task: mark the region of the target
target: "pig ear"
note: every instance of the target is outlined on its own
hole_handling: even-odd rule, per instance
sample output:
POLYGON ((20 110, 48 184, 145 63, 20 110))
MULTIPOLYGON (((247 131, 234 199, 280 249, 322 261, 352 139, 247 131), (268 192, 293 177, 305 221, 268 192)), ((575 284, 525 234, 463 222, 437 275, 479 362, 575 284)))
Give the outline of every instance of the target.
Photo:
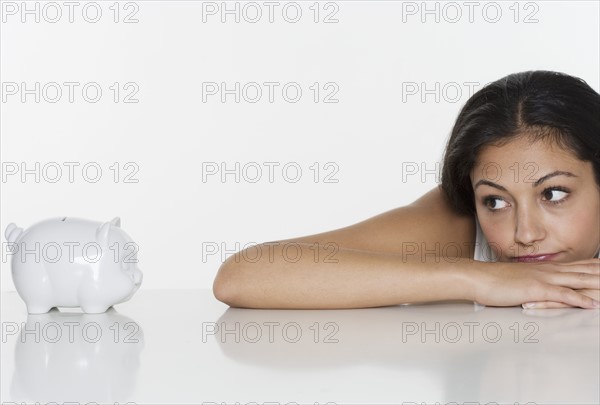
POLYGON ((121 221, 119 217, 116 217, 114 218, 110 221, 112 225, 117 226, 115 227, 120 227, 121 225, 121 221))
POLYGON ((108 246, 108 241, 109 243, 108 236, 110 231, 111 223, 112 222, 104 222, 96 231, 96 237, 97 241, 100 245, 101 246, 108 246))

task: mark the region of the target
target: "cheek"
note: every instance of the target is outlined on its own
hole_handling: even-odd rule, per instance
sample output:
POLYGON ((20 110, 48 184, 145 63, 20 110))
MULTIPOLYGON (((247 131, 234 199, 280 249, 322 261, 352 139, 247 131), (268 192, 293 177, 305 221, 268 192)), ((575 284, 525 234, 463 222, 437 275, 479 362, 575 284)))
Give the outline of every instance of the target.
POLYGON ((507 221, 495 221, 489 218, 484 217, 479 219, 480 227, 487 242, 494 251, 497 256, 511 256, 509 249, 513 245, 514 237, 514 231, 507 221))
POLYGON ((579 246, 595 246, 595 250, 600 243, 600 202, 596 199, 588 199, 587 201, 583 201, 577 209, 571 210, 568 220, 561 221, 561 229, 556 229, 565 234, 579 246))
POLYGON ((488 243, 494 250, 497 256, 505 256, 510 255, 509 249, 513 244, 513 235, 512 230, 504 226, 494 226, 485 229, 482 227, 484 234, 488 243))
POLYGON ((571 205, 566 209, 549 212, 544 219, 545 228, 547 233, 546 238, 552 241, 554 246, 559 247, 571 252, 570 260, 579 260, 588 259, 594 257, 600 245, 600 203, 597 196, 589 195, 582 195, 575 204, 571 205))

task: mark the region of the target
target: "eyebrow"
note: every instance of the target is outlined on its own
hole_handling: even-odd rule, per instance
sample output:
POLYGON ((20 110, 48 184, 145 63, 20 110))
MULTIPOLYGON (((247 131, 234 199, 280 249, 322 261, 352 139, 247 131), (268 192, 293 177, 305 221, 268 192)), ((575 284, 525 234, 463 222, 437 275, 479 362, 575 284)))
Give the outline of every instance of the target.
MULTIPOLYGON (((579 177, 574 174, 570 172, 564 171, 554 171, 542 177, 533 183, 532 182, 532 187, 536 187, 545 181, 553 177, 563 175, 569 177, 579 177)), ((481 179, 474 185, 474 191, 478 186, 483 185, 487 185, 498 189, 507 192, 506 188, 502 186, 485 179, 481 179)))

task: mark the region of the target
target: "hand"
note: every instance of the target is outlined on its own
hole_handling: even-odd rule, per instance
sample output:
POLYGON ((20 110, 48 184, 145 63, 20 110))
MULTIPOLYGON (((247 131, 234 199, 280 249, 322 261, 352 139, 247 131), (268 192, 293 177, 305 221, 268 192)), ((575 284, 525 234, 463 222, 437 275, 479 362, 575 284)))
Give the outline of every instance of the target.
POLYGON ((476 268, 472 281, 474 301, 489 306, 513 306, 528 303, 538 303, 546 308, 572 307, 589 308, 598 308, 598 303, 600 287, 600 259, 596 258, 574 262, 564 263, 549 262, 531 263, 495 262, 483 263, 476 268))
MULTIPOLYGON (((541 301, 537 302, 531 302, 522 304, 523 309, 537 309, 560 308, 573 307, 573 305, 569 305, 561 302, 547 301, 541 301)), ((595 299, 596 301, 600 301, 600 290, 596 289, 579 289, 581 290, 574 290, 579 293, 595 299)))
MULTIPOLYGON (((565 303, 561 302, 551 301, 540 301, 534 302, 523 303, 522 306, 525 309, 539 309, 558 308, 562 308, 573 307, 573 305, 569 305, 565 303)), ((600 289, 581 289, 575 290, 579 293, 592 298, 597 301, 600 301, 600 289)), ((569 264, 576 264, 589 263, 591 260, 584 260, 568 263, 569 264)))

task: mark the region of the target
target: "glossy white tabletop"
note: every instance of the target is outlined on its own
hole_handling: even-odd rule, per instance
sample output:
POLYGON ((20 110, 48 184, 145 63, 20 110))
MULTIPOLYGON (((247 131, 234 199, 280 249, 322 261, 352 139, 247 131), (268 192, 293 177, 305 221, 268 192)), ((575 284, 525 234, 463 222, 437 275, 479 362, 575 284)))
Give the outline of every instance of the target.
POLYGON ((600 341, 599 310, 574 309, 532 310, 484 307, 462 302, 349 310, 258 310, 230 308, 215 299, 210 290, 141 290, 128 302, 120 304, 105 314, 86 315, 75 309, 54 310, 44 315, 27 315, 24 304, 16 293, 2 293, 1 402, 47 403, 51 402, 165 404, 253 403, 342 404, 490 404, 598 404, 600 400, 600 341))

